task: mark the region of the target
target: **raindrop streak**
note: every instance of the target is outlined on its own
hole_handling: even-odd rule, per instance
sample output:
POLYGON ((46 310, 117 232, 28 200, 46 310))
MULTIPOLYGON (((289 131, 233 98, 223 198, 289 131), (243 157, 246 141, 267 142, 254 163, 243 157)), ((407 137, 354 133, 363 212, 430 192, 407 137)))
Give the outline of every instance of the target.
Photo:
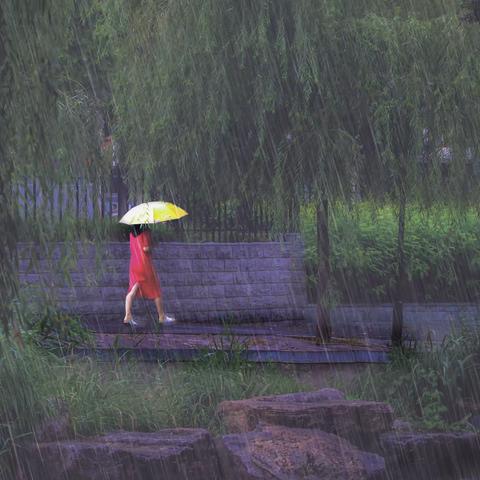
MULTIPOLYGON (((3 0, 0 9, 0 206, 0 480, 27 476, 25 454, 33 438, 45 444, 50 428, 75 441, 114 431, 153 432, 181 427, 206 428, 214 435, 227 434, 228 422, 219 414, 221 401, 335 388, 346 394, 346 408, 355 408, 352 399, 390 404, 397 427, 415 431, 412 442, 433 442, 427 461, 397 466, 379 438, 348 438, 357 447, 386 457, 388 478, 478 478, 478 430, 480 423, 480 210, 480 55, 480 3, 476 0, 172 0, 132 2, 125 0, 44 0, 40 6, 16 0, 3 0), (132 332, 121 325, 128 282, 128 230, 118 222, 132 206, 153 200, 174 203, 189 212, 183 219, 152 225, 152 260, 159 271, 166 308, 189 314, 174 326, 154 325, 154 310, 140 302, 134 307, 141 329, 132 332)), ((297 475, 320 475, 332 457, 306 451, 297 475)), ((262 457, 253 467, 281 478, 287 474, 270 458, 262 457)), ((408 443, 407 431, 396 431, 408 443)), ((364 425, 379 425, 363 417, 364 425)))

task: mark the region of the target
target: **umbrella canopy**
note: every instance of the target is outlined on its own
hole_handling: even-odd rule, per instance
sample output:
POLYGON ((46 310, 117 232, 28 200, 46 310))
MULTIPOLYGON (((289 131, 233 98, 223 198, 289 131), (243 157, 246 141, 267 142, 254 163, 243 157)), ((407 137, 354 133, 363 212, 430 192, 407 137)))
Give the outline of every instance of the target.
POLYGON ((189 214, 186 211, 171 203, 159 201, 149 202, 140 204, 132 208, 121 218, 120 223, 129 225, 142 224, 153 224, 181 218, 189 214))

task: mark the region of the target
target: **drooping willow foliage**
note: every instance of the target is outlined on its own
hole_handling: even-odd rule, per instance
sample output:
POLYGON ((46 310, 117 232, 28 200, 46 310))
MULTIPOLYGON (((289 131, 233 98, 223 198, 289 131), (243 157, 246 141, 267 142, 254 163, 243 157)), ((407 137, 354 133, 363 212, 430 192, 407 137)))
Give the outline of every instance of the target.
MULTIPOLYGON (((415 200, 425 204, 446 199, 464 204, 478 199, 478 183, 473 180, 472 169, 478 155, 479 24, 463 20, 473 11, 468 3, 455 0, 400 1, 380 0, 90 0, 57 2, 45 0, 37 4, 7 0, 1 6, 1 41, 6 54, 2 71, 2 113, 6 126, 1 132, 3 194, 8 208, 2 224, 11 224, 14 211, 6 186, 13 177, 31 172, 46 180, 54 177, 66 182, 78 174, 106 183, 110 166, 99 154, 99 119, 108 117, 113 134, 120 147, 124 181, 152 196, 165 186, 173 192, 195 191, 206 203, 234 199, 248 206, 260 199, 268 201, 276 213, 278 229, 295 228, 295 209, 307 196, 326 208, 331 200, 352 201, 358 193, 377 201, 393 201, 399 205, 399 232, 408 202, 415 200), (436 153, 442 145, 447 153, 443 158, 436 153)), ((10 252, 16 238, 13 227, 8 236, 10 252)), ((10 279, 13 266, 5 266, 4 273, 10 279)), ((328 235, 328 221, 323 220, 323 233, 328 235)))
MULTIPOLYGON (((180 1, 170 2, 111 2, 105 9, 101 31, 107 32, 116 67, 112 82, 119 131, 127 147, 127 164, 131 178, 147 169, 147 189, 169 181, 176 189, 195 188, 211 199, 235 196, 280 198, 283 204, 291 197, 301 198, 307 186, 328 196, 349 198, 353 182, 359 182, 364 193, 394 193, 400 169, 407 168, 409 189, 427 185, 433 192, 432 179, 439 180, 438 162, 432 157, 427 169, 418 159, 427 140, 438 146, 441 141, 460 154, 453 156, 451 181, 462 179, 465 148, 476 148, 476 96, 478 73, 475 42, 478 28, 461 25, 457 2, 431 1, 415 5, 410 2, 397 2, 394 10, 388 1, 291 0, 180 1), (429 182, 418 182, 419 171, 429 182)), ((464 192, 463 187, 449 192, 464 192)))
MULTIPOLYGON (((11 302, 17 292, 16 265, 16 242, 20 220, 18 216, 18 194, 13 186, 22 178, 35 178, 47 193, 52 181, 66 182, 80 175, 98 179, 99 162, 91 162, 92 158, 99 153, 97 128, 96 107, 84 75, 84 70, 77 67, 78 60, 75 51, 78 47, 78 40, 75 34, 74 21, 79 15, 75 1, 56 2, 52 0, 37 2, 7 0, 0 5, 0 89, 1 120, 0 141, 0 195, 2 203, 1 224, 1 240, 0 295, 2 299, 0 318, 4 331, 8 332, 13 315, 11 302)), ((28 228, 37 232, 37 237, 46 242, 50 238, 51 230, 50 213, 46 208, 38 213, 28 228)), ((32 202, 32 198, 26 195, 25 202, 32 202)))

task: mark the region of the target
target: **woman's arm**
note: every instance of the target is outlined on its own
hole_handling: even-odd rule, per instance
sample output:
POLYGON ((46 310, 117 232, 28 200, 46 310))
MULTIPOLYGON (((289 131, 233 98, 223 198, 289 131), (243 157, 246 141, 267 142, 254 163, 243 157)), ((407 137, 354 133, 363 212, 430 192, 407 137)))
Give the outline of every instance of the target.
POLYGON ((144 242, 143 251, 148 254, 149 253, 151 252, 151 239, 150 232, 145 232, 143 233, 144 237, 144 242))

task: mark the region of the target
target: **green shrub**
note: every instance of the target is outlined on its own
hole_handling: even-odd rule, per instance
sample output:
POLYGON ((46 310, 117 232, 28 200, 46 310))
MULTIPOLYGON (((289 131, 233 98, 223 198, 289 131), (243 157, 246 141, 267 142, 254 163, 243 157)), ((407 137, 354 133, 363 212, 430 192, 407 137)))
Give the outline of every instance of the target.
POLYGON ((26 340, 57 354, 63 355, 72 353, 76 348, 93 343, 93 334, 82 325, 80 318, 60 311, 53 307, 46 307, 41 314, 37 316, 31 321, 25 334, 26 340))
POLYGON ((88 329, 84 327, 79 317, 65 312, 58 308, 54 292, 34 285, 22 287, 13 303, 14 323, 23 327, 23 334, 25 342, 38 346, 58 355, 64 355, 71 354, 75 348, 84 345, 90 345, 93 341, 93 335, 88 329))
MULTIPOLYGON (((407 301, 475 301, 480 298, 480 224, 478 212, 472 208, 462 210, 444 206, 436 206, 427 210, 411 205, 408 209, 405 238, 405 246, 408 280, 407 301)), ((330 216, 331 256, 334 288, 339 302, 389 302, 393 294, 396 264, 397 220, 393 206, 375 207, 366 201, 349 208, 342 204, 334 205, 330 216)), ((301 211, 301 227, 306 243, 305 261, 308 273, 310 298, 314 301, 315 293, 316 243, 315 208, 308 206, 301 211)))
POLYGON ((441 345, 411 349, 394 349, 391 356, 391 362, 382 369, 369 369, 352 384, 339 387, 347 389, 349 397, 390 402, 398 416, 409 419, 420 428, 428 430, 447 430, 468 428, 468 419, 474 413, 480 411, 480 332, 469 329, 463 329, 446 338, 441 345))

